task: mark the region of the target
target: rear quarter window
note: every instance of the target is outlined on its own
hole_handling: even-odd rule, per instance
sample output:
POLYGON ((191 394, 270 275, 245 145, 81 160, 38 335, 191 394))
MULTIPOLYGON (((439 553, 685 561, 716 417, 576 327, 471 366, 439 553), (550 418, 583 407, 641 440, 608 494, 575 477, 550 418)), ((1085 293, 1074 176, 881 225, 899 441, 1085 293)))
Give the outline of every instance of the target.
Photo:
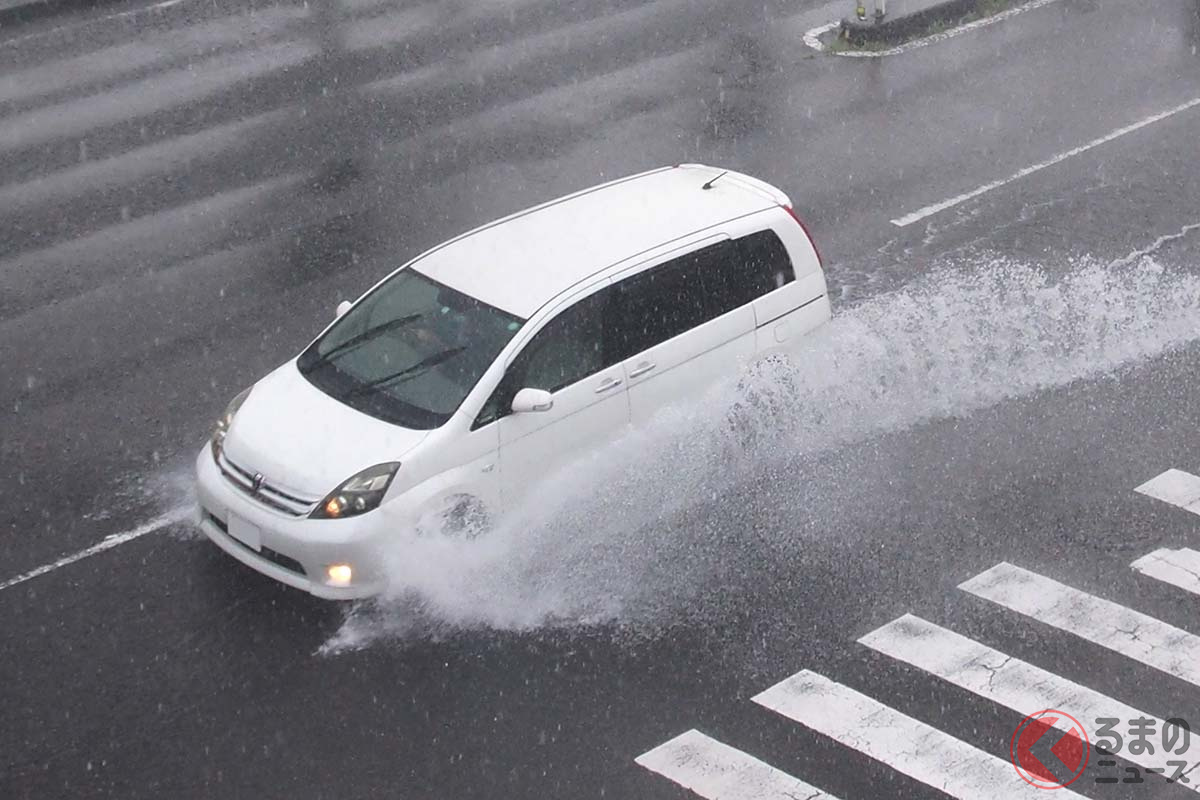
POLYGON ((795 271, 785 246, 773 230, 764 230, 746 236, 720 243, 700 251, 706 261, 702 274, 706 292, 717 316, 745 305, 795 280, 795 271))

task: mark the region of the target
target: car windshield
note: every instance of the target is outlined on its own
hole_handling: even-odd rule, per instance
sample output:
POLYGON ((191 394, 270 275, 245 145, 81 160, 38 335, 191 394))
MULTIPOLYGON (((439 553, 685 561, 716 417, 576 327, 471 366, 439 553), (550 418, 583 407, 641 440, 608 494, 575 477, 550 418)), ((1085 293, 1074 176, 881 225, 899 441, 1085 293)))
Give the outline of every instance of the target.
POLYGON ((438 283, 410 268, 386 281, 344 315, 300 356, 298 367, 310 382, 332 397, 374 417, 409 428, 432 429, 446 422, 521 325, 523 320, 438 283))

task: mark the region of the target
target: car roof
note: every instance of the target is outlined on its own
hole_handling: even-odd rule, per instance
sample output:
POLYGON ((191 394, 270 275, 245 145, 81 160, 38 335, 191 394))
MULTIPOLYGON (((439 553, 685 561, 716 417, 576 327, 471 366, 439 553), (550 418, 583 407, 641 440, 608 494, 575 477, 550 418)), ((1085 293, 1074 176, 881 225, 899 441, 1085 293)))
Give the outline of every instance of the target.
POLYGON ((434 280, 517 316, 528 318, 561 292, 613 265, 678 238, 760 210, 787 203, 786 196, 766 184, 731 171, 705 191, 704 184, 724 171, 704 165, 682 165, 650 171, 572 194, 478 228, 432 250, 410 265, 434 280))

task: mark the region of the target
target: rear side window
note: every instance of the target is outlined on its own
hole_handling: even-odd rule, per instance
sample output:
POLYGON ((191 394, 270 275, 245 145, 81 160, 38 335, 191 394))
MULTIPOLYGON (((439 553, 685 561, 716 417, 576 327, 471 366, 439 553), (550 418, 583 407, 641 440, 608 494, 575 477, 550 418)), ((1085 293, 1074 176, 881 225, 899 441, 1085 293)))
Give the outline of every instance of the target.
POLYGON ((735 240, 720 243, 704 250, 721 250, 703 272, 705 289, 716 316, 747 304, 795 280, 794 269, 783 243, 773 231, 766 229, 735 240))
POLYGON ((794 270, 784 244, 773 231, 766 230, 733 240, 722 241, 650 269, 617 284, 621 338, 619 348, 621 361, 748 303, 795 280, 794 270))
POLYGON ((545 325, 522 350, 507 370, 504 377, 477 417, 473 427, 485 425, 510 413, 513 396, 522 388, 530 387, 555 392, 615 364, 619 360, 606 332, 613 328, 605 325, 605 316, 611 303, 614 291, 610 287, 585 298, 562 312, 545 325))

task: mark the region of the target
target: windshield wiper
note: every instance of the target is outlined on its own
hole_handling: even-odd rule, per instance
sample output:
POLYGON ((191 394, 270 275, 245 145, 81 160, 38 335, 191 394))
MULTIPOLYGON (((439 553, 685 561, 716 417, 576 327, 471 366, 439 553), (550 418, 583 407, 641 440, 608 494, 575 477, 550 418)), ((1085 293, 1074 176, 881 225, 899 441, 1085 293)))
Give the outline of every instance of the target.
POLYGON ((343 395, 344 399, 375 390, 385 385, 415 377, 420 373, 441 363, 466 350, 466 346, 459 346, 435 353, 404 369, 389 375, 376 379, 357 387, 343 395))
POLYGON ((308 367, 311 369, 322 364, 327 363, 343 353, 372 339, 381 334, 410 323, 422 317, 422 314, 418 313, 397 318, 368 329, 337 345, 324 354, 319 354, 308 367))

